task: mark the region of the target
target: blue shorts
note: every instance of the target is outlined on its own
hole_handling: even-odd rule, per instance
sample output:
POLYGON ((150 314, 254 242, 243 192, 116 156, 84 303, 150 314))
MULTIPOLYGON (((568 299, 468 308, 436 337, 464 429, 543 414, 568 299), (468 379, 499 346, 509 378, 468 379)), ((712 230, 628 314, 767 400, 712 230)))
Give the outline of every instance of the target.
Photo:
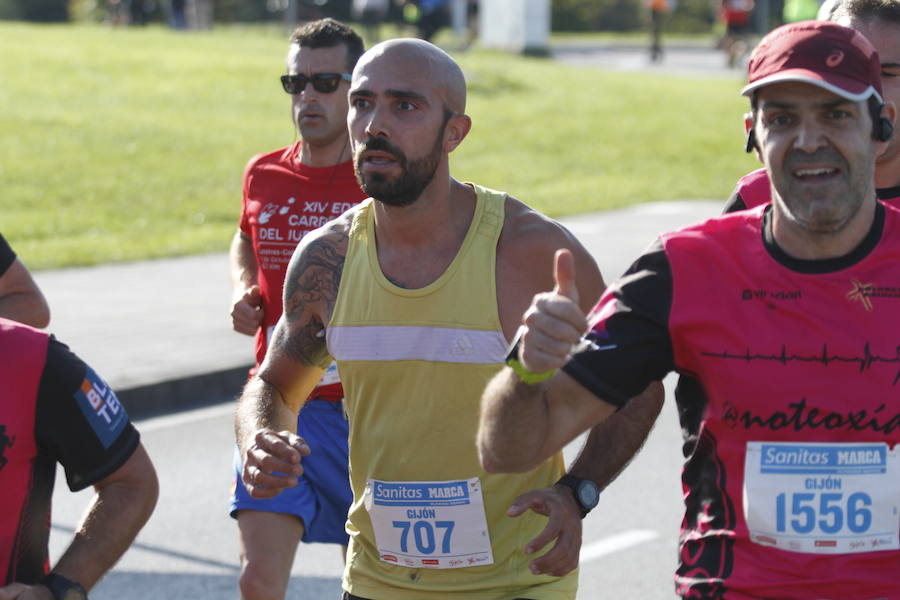
POLYGON ((345 529, 345 525, 352 496, 349 483, 348 464, 348 423, 343 411, 343 403, 317 399, 307 401, 301 411, 298 420, 298 435, 303 438, 311 449, 311 453, 302 459, 303 473, 298 479, 298 484, 269 499, 257 499, 250 496, 241 479, 242 466, 240 454, 236 447, 234 456, 235 484, 231 500, 230 515, 235 518, 237 511, 244 509, 295 515, 303 521, 305 533, 302 541, 306 543, 333 543, 347 545, 349 540, 345 529))

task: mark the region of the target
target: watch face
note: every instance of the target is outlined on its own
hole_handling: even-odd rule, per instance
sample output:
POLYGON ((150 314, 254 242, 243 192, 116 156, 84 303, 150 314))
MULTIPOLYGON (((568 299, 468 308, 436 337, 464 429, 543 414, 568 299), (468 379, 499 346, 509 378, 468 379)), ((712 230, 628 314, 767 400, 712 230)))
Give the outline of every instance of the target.
POLYGON ((578 490, 579 501, 587 510, 594 508, 598 502, 599 498, 599 491, 596 485, 590 481, 583 481, 578 490))

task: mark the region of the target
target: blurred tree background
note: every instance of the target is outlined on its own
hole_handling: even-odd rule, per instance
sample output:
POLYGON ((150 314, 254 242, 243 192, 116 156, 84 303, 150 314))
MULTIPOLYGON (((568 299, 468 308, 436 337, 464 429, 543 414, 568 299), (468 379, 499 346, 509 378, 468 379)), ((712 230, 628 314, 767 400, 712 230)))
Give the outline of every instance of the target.
MULTIPOLYGON (((0 0, 0 19, 41 22, 102 21, 106 19, 111 8, 118 5, 139 6, 149 22, 165 22, 170 0, 0 0)), ((626 32, 642 30, 646 25, 646 11, 641 0, 551 0, 552 30, 559 32, 626 32)), ((349 20, 351 0, 201 0, 211 6, 216 23, 251 23, 283 21, 292 14, 299 21, 329 16, 342 20, 349 20)), ((709 32, 716 19, 716 0, 679 0, 676 10, 671 14, 666 27, 668 32, 689 34, 709 32)), ((761 0, 766 4, 768 13, 773 16, 781 14, 783 0, 761 0)), ((400 23, 403 17, 400 2, 395 2, 388 20, 400 23)))

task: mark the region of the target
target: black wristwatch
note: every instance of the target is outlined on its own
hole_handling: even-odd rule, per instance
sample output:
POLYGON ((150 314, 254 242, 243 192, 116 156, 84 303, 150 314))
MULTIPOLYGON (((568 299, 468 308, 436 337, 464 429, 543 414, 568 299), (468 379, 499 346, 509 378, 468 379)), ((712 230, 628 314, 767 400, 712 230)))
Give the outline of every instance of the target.
POLYGON ((38 583, 48 588, 53 596, 54 600, 87 600, 87 594, 85 590, 81 585, 62 576, 54 573, 49 573, 41 579, 38 583))
POLYGON ((582 512, 582 519, 598 504, 600 491, 598 486, 593 481, 568 474, 565 474, 555 485, 562 485, 571 489, 575 500, 582 512))

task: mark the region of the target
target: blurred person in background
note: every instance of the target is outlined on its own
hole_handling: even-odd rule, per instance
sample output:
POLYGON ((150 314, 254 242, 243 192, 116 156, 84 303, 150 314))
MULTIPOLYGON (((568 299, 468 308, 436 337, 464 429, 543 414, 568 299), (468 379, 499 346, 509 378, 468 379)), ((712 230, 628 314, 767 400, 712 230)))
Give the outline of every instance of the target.
MULTIPOLYGON (((233 287, 232 326, 237 332, 256 337, 256 370, 266 355, 271 335, 283 312, 282 295, 287 266, 296 244, 308 234, 365 198, 354 175, 346 122, 350 73, 364 49, 362 39, 349 27, 330 18, 304 24, 293 32, 287 57, 287 74, 282 77, 282 87, 291 97, 293 121, 301 139, 290 146, 251 158, 244 175, 242 209, 239 226, 231 242, 230 257, 233 287)), ((273 500, 251 498, 240 479, 242 464, 237 451, 234 458, 235 485, 230 514, 237 519, 241 545, 240 596, 246 600, 284 598, 298 543, 332 543, 347 547, 347 536, 344 527, 351 496, 348 479, 347 421, 344 415, 343 390, 335 365, 331 366, 312 392, 295 426, 314 452, 304 463, 306 470, 292 489, 273 500)))
POLYGON ((663 58, 664 51, 663 47, 662 38, 663 30, 667 14, 674 11, 677 5, 677 0, 645 0, 644 3, 649 12, 650 30, 650 44, 649 49, 651 62, 660 62, 663 58))
POLYGON ((726 54, 728 68, 734 68, 739 65, 741 58, 750 51, 749 37, 753 32, 752 17, 754 6, 754 0, 721 0, 719 15, 725 26, 725 33, 721 41, 721 48, 726 54))

